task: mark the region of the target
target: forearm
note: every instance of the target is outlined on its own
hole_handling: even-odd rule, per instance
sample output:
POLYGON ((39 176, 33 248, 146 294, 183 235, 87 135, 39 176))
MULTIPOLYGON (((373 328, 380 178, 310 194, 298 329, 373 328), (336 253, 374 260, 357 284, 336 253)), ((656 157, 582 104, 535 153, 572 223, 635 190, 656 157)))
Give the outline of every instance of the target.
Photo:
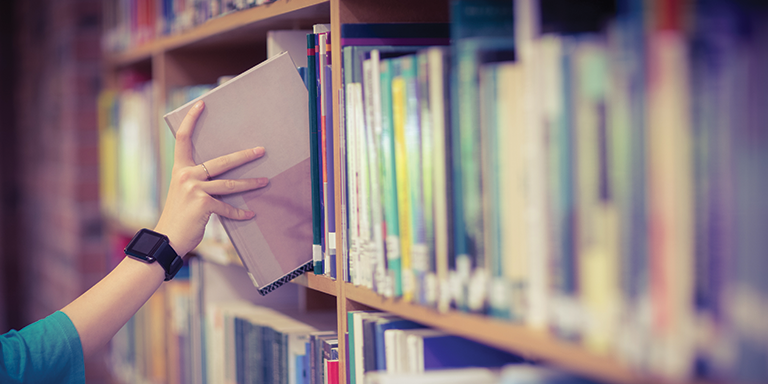
POLYGON ((69 317, 77 330, 81 340, 84 355, 86 356, 104 346, 154 293, 164 281, 165 273, 162 267, 157 263, 149 264, 127 257, 103 279, 71 303, 61 310, 69 317))

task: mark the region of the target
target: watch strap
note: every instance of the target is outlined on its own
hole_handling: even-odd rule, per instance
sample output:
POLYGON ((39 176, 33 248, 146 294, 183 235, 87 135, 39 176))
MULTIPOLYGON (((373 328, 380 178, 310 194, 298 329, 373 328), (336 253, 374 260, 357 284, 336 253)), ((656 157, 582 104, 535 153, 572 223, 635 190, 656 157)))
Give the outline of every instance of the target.
POLYGON ((183 261, 173 249, 170 245, 168 241, 162 241, 154 254, 157 261, 165 271, 165 281, 171 280, 178 272, 183 265, 183 261))

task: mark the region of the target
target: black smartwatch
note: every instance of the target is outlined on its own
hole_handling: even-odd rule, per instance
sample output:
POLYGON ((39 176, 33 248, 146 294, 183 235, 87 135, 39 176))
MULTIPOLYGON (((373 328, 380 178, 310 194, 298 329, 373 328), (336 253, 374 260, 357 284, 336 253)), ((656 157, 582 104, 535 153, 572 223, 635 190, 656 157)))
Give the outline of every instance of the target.
POLYGON ((127 255, 147 263, 152 263, 156 261, 162 266, 165 271, 165 281, 171 280, 178 272, 183 265, 183 261, 171 246, 167 236, 148 229, 141 229, 133 238, 124 250, 127 255))

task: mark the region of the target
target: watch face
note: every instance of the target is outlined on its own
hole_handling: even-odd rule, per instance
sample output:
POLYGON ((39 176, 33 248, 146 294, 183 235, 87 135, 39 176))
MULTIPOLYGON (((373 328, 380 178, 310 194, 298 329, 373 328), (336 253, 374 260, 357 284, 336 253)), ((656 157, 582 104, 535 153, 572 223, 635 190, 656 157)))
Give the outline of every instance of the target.
POLYGON ((133 239, 128 245, 125 250, 126 253, 133 256, 145 259, 152 259, 150 256, 158 246, 164 239, 161 235, 145 229, 142 229, 133 239))

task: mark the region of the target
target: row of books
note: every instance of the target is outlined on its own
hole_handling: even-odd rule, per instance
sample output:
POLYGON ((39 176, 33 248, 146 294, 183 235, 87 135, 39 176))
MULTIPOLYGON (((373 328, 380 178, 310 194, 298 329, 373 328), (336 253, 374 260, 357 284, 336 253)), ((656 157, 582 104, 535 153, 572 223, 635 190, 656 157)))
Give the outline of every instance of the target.
POLYGON ((102 211, 109 216, 121 218, 121 222, 130 227, 139 227, 153 225, 159 216, 159 160, 156 146, 158 145, 157 120, 154 116, 155 90, 153 82, 141 79, 128 82, 123 91, 106 91, 101 93, 99 101, 100 190, 102 211))
POLYGON ((389 313, 373 311, 349 311, 347 325, 347 352, 348 384, 364 383, 368 374, 372 372, 405 373, 417 373, 431 370, 472 367, 492 367, 499 368, 508 364, 525 362, 521 357, 455 335, 451 335, 439 330, 428 328, 420 324, 389 313))
POLYGON ((765 109, 757 102, 768 97, 768 84, 761 70, 766 64, 766 7, 750 3, 706 2, 690 7, 647 7, 643 1, 627 0, 586 9, 558 2, 453 1, 450 47, 419 47, 424 31, 439 31, 441 25, 417 25, 409 38, 397 34, 399 25, 346 25, 341 28, 344 87, 340 137, 342 153, 342 226, 344 279, 385 295, 445 310, 451 308, 505 318, 554 333, 600 354, 612 353, 633 366, 670 378, 700 377, 762 381, 768 378, 768 370, 756 361, 768 351, 764 328, 756 325, 767 307, 768 291, 755 275, 766 266, 766 245, 760 233, 768 226, 767 203, 758 195, 768 179, 761 169, 766 163, 765 109), (344 32, 365 27, 369 39, 351 39, 344 32))
POLYGON ((476 367, 470 368, 432 370, 418 373, 402 373, 374 372, 366 376, 366 384, 467 384, 589 384, 594 382, 588 379, 573 376, 558 370, 539 366, 519 364, 515 364, 497 368, 480 368, 476 367))
POLYGON ((184 32, 209 20, 230 13, 274 2, 276 0, 111 0, 104 2, 104 22, 105 28, 102 45, 106 52, 119 52, 154 40, 161 37, 184 32))
MULTIPOLYGON (((112 374, 123 383, 195 383, 196 367, 201 365, 200 355, 202 339, 200 316, 194 316, 198 309, 192 307, 198 303, 194 298, 190 275, 192 268, 186 264, 171 282, 164 284, 132 318, 118 332, 111 341, 110 352, 112 374)), ((129 238, 120 237, 115 240, 112 263, 117 264, 124 255, 121 247, 127 245, 129 238)))
MULTIPOLYGON (((261 297, 241 267, 224 265, 192 257, 173 280, 164 284, 118 333, 111 342, 112 371, 121 382, 134 383, 202 384, 207 383, 322 383, 329 358, 323 358, 323 341, 330 341, 336 333, 335 312, 302 312, 298 310, 300 301, 299 286, 289 285, 267 297, 261 297)), ((114 264, 123 257, 122 248, 131 238, 120 237, 114 245, 114 264)))
POLYGON ((338 337, 335 328, 335 321, 330 322, 325 330, 321 330, 269 308, 257 306, 241 301, 215 303, 207 310, 210 333, 208 339, 206 354, 211 357, 207 378, 209 383, 282 383, 329 384, 338 383, 338 337))

